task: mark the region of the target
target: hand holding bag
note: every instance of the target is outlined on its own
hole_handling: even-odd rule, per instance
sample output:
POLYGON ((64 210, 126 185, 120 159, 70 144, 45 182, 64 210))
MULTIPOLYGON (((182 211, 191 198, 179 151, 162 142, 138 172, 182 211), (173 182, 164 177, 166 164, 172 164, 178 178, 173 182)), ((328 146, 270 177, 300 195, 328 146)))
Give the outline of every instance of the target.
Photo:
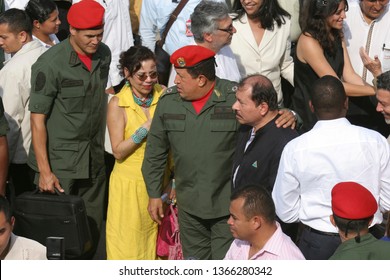
POLYGON ((183 260, 182 248, 180 240, 180 234, 178 221, 177 214, 177 206, 170 204, 166 209, 165 213, 160 226, 159 227, 157 242, 157 255, 161 257, 168 257, 169 260, 183 260))

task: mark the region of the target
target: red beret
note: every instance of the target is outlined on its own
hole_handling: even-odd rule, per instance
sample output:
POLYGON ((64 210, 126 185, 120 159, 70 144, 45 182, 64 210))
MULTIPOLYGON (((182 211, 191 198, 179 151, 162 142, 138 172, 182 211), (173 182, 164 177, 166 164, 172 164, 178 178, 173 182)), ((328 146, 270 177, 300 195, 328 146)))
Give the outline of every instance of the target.
POLYGON ((361 185, 357 183, 353 182, 342 182, 335 185, 331 192, 332 200, 332 210, 335 215, 339 217, 352 220, 356 220, 368 218, 374 215, 378 208, 377 202, 375 198, 370 191, 361 185))
POLYGON ((191 45, 180 48, 172 54, 170 58, 170 62, 174 65, 175 68, 191 68, 195 66, 201 62, 209 59, 214 58, 215 54, 214 52, 207 48, 196 45, 191 45))
POLYGON ((79 2, 72 5, 69 10, 67 16, 68 24, 77 29, 92 29, 97 28, 103 26, 104 22, 104 15, 105 9, 97 2, 93 0, 83 0, 79 2))

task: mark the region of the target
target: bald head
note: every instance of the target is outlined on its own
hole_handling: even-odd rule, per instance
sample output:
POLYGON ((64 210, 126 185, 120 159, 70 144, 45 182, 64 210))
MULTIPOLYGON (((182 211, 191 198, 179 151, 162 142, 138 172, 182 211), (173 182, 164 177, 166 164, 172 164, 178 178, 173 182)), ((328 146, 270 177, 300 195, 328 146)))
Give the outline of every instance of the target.
POLYGON ((241 81, 238 86, 239 88, 250 87, 252 94, 252 100, 258 105, 264 102, 268 104, 269 110, 273 111, 278 109, 277 94, 271 81, 265 76, 258 74, 253 74, 255 75, 250 75, 242 80, 241 81))

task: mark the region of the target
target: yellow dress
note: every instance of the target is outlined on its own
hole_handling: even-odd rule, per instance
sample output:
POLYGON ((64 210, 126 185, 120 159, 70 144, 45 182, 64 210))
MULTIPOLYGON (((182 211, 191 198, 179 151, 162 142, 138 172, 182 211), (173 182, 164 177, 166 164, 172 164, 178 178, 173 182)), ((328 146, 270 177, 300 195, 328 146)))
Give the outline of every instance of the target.
MULTIPOLYGON (((146 144, 145 139, 135 152, 122 161, 116 161, 110 178, 109 187, 109 197, 106 228, 106 241, 107 259, 118 260, 150 260, 157 259, 156 252, 156 244, 158 228, 157 224, 150 218, 147 208, 149 200, 141 170, 146 144)), ((127 116, 127 123, 125 129, 125 139, 128 139, 141 125, 147 121, 146 117, 141 107, 134 102, 131 90, 128 86, 124 86, 120 92, 116 95, 119 99, 118 105, 124 108, 127 116)), ((160 85, 154 85, 154 96, 150 108, 150 116, 153 117, 158 100, 163 91, 160 85)))

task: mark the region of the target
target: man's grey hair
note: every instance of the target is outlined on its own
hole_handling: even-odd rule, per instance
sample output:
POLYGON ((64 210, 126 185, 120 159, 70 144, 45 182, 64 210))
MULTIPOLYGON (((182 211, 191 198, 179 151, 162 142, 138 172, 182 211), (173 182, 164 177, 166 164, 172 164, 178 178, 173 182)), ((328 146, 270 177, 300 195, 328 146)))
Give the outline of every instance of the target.
POLYGON ((383 90, 390 91, 390 70, 383 73, 377 77, 377 89, 381 89, 383 90))
POLYGON ((204 42, 204 33, 213 33, 219 28, 218 21, 222 20, 229 17, 229 11, 227 6, 225 2, 215 2, 211 1, 203 0, 195 7, 194 11, 191 16, 191 30, 194 36, 195 41, 200 42, 204 42))

